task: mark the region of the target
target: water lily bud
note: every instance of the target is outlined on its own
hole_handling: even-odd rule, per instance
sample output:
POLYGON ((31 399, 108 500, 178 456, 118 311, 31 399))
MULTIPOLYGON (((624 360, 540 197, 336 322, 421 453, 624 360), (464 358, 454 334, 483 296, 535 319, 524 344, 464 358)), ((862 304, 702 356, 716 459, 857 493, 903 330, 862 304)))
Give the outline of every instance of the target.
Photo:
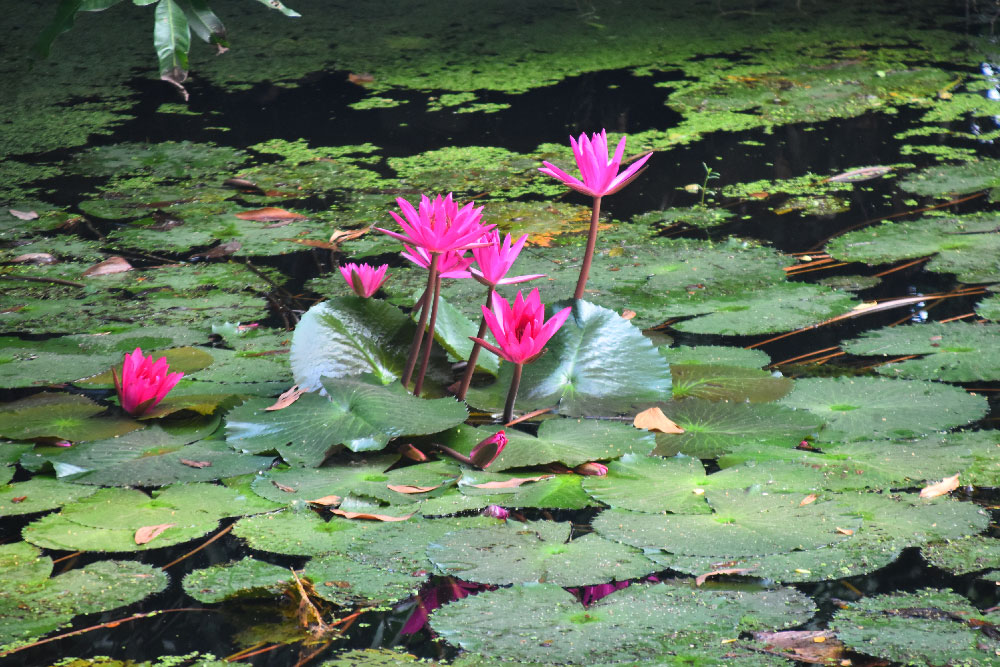
POLYGON ((504 430, 501 430, 491 436, 483 440, 475 446, 471 452, 469 457, 473 465, 481 469, 489 466, 499 455, 508 442, 504 430))
POLYGON ((503 520, 507 520, 509 516, 509 511, 503 507, 493 504, 495 505, 490 505, 483 509, 481 515, 503 520))
POLYGON ((573 469, 577 474, 591 476, 603 476, 607 474, 608 470, 607 466, 596 462, 588 462, 577 466, 573 469))

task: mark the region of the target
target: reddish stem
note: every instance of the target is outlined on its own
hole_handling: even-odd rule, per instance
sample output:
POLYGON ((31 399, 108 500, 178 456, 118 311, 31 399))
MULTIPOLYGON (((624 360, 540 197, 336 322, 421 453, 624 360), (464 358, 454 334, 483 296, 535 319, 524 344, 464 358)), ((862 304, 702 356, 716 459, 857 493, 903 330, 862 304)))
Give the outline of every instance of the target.
MULTIPOLYGON (((459 390, 456 396, 458 400, 463 401, 471 384, 472 377, 474 373, 481 348, 481 343, 475 342, 470 355, 462 380, 459 390)), ((486 319, 482 317, 476 337, 482 339, 485 335, 487 328, 486 319)), ((485 304, 487 308, 491 308, 491 300, 496 286, 489 285, 485 304)))
POLYGON ((592 261, 595 250, 601 203, 601 197, 594 197, 593 201, 592 214, 586 250, 580 274, 574 295, 574 300, 579 300, 583 298, 586 282, 587 282, 592 261))
POLYGON ((429 324, 421 353, 422 355, 420 369, 416 379, 413 392, 414 396, 419 396, 422 390, 422 386, 429 363, 429 359, 433 345, 434 335, 438 310, 441 281, 440 275, 437 272, 435 266, 435 274, 434 289, 431 304, 429 324))
POLYGON ((509 423, 512 419, 515 401, 521 379, 523 364, 515 364, 514 373, 511 382, 507 397, 502 420, 503 423, 509 423))
POLYGON ((417 360, 428 315, 427 301, 428 295, 432 294, 437 272, 438 253, 431 253, 431 261, 429 269, 427 286, 420 302, 420 314, 408 357, 401 379, 403 386, 408 387, 417 360))

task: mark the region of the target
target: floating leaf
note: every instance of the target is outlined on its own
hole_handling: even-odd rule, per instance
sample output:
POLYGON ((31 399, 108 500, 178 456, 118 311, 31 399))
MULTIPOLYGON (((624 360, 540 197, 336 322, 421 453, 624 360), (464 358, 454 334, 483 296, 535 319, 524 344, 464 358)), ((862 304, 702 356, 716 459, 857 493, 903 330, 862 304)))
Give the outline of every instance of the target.
POLYGON ((819 430, 823 423, 821 419, 804 410, 794 410, 780 405, 707 401, 695 399, 686 400, 663 404, 666 411, 681 429, 680 434, 657 434, 655 453, 662 456, 672 456, 678 453, 705 459, 716 458, 738 446, 756 442, 792 448, 805 437, 819 430))
POLYGON ((7 516, 33 513, 57 508, 63 505, 72 503, 97 491, 97 489, 85 487, 40 476, 36 476, 29 480, 0 487, 0 516, 7 516))
POLYGON ((137 545, 143 545, 152 541, 168 529, 176 525, 175 523, 170 523, 166 524, 161 524, 153 526, 144 526, 135 531, 134 540, 137 545))
POLYGON ((375 606, 395 603, 414 594, 426 578, 409 573, 394 573, 362 563, 349 560, 338 555, 313 558, 307 563, 302 574, 312 582, 313 589, 319 597, 341 606, 375 606))
POLYGON ((967 599, 950 591, 925 589, 911 593, 900 593, 867 597, 835 613, 830 625, 836 636, 854 651, 908 664, 967 664, 971 667, 995 665, 1000 643, 993 634, 983 631, 984 627, 995 627, 972 606, 967 599))
MULTIPOLYGON (((525 410, 556 405, 559 413, 573 416, 632 412, 635 406, 644 407, 650 403, 664 400, 670 390, 670 373, 667 365, 648 339, 628 321, 622 319, 613 311, 581 300, 574 302, 572 314, 548 344, 546 352, 533 363, 525 365, 516 406, 525 410)), ((504 363, 497 382, 484 390, 471 389, 467 398, 471 405, 497 409, 503 406, 513 370, 512 364, 504 363)))
POLYGON ((194 570, 185 575, 183 582, 184 591, 193 598, 205 604, 217 603, 225 600, 256 595, 274 596, 293 579, 288 568, 247 557, 241 560, 194 570))
POLYGON ((435 611, 430 618, 431 627, 447 641, 473 653, 488 655, 503 655, 506 659, 528 662, 544 662, 556 653, 566 663, 583 664, 646 660, 683 650, 690 645, 715 644, 725 638, 738 636, 741 631, 763 627, 784 627, 796 624, 812 615, 812 605, 800 594, 789 589, 753 592, 712 591, 689 588, 685 585, 656 584, 651 586, 634 585, 614 593, 585 609, 573 596, 555 584, 533 584, 488 591, 453 602, 435 611))
POLYGON ((673 395, 675 399, 692 397, 716 401, 746 401, 756 403, 764 403, 777 400, 786 395, 792 389, 792 380, 763 370, 707 364, 671 366, 674 378, 673 395))
POLYGON ((292 468, 284 470, 273 470, 255 479, 252 486, 255 493, 274 502, 287 503, 334 494, 342 496, 359 495, 375 498, 384 502, 409 503, 413 500, 404 494, 398 494, 386 488, 388 479, 384 471, 398 460, 397 456, 383 454, 366 460, 362 463, 350 466, 344 465, 312 469, 302 468, 292 468), (286 492, 275 485, 292 489, 286 492), (288 497, 293 492, 296 497, 288 497))
POLYGON ((940 481, 929 485, 921 490, 919 496, 922 498, 934 498, 939 496, 946 495, 959 487, 959 473, 940 481))
POLYGON ((122 257, 114 256, 103 261, 88 268, 83 274, 84 277, 92 277, 120 273, 132 270, 132 265, 122 257))
POLYGON ((762 350, 708 345, 694 347, 681 345, 675 348, 662 347, 658 348, 662 354, 674 365, 684 365, 705 364, 729 366, 737 366, 758 369, 770 363, 770 357, 762 350))
POLYGON ((265 552, 299 556, 320 555, 337 551, 342 543, 341 537, 349 544, 353 536, 361 534, 366 524, 350 521, 336 517, 326 521, 309 509, 301 512, 286 511, 259 515, 241 519, 234 523, 233 534, 243 539, 251 548, 265 552))
POLYGON ((643 429, 666 434, 679 434, 684 433, 684 429, 668 418, 659 407, 653 407, 638 413, 633 420, 633 426, 639 429, 643 429))
POLYGON ((896 377, 957 382, 969 382, 1000 379, 1000 357, 992 353, 996 342, 1000 336, 1000 324, 977 324, 956 321, 945 323, 929 323, 917 325, 890 327, 866 333, 859 338, 843 343, 842 348, 850 354, 891 356, 910 355, 925 355, 920 358, 876 366, 880 374, 896 377))
POLYGON ((81 395, 49 392, 42 392, 13 402, 0 405, 0 435, 15 439, 28 439, 44 437, 53 437, 73 441, 97 440, 127 433, 143 427, 142 423, 127 417, 97 417, 107 409, 81 395))
POLYGON ((262 222, 267 222, 288 221, 306 219, 307 216, 289 211, 284 209, 272 207, 264 208, 236 213, 235 216, 243 220, 262 222))
POLYGON ((932 195, 944 197, 1000 187, 1000 178, 997 174, 1000 169, 1000 160, 984 158, 970 161, 964 164, 952 165, 936 165, 910 175, 900 181, 899 185, 903 190, 920 195, 932 195))
POLYGON ((791 394, 780 401, 783 405, 808 411, 826 421, 827 425, 820 433, 820 438, 828 441, 869 439, 880 437, 912 437, 965 424, 980 418, 985 414, 987 406, 984 398, 969 394, 960 388, 936 383, 911 380, 890 380, 878 378, 857 377, 853 378, 806 378, 797 381, 791 394))
POLYGON ((285 410, 267 412, 265 407, 271 402, 263 399, 249 401, 229 414, 227 420, 227 442, 236 449, 256 453, 276 451, 292 465, 319 466, 333 446, 342 444, 353 451, 382 450, 391 439, 403 435, 417 435, 446 430, 467 419, 466 407, 452 398, 423 399, 412 396, 398 383, 386 385, 365 377, 357 378, 324 379, 327 397, 316 394, 305 395, 285 410))
POLYGON ((703 495, 706 476, 704 467, 698 459, 687 457, 674 457, 668 458, 627 455, 620 460, 609 463, 607 475, 588 477, 582 483, 587 493, 597 500, 614 507, 652 513, 669 512, 700 514, 712 512, 703 495), (703 490, 700 494, 695 490, 703 490))
POLYGON ((991 536, 979 535, 956 540, 928 544, 921 547, 921 554, 930 564, 956 574, 961 575, 982 570, 1000 568, 1000 542, 991 536))

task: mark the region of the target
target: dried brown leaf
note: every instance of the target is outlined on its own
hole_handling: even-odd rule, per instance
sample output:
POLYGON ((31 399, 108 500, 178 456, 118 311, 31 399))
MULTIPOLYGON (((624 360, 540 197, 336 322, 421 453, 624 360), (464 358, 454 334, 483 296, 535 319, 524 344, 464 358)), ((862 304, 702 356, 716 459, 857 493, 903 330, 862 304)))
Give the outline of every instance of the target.
POLYGON ((387 488, 398 493, 409 494, 416 494, 429 492, 440 487, 442 485, 428 486, 402 485, 387 485, 387 488))
MULTIPOLYGON (((843 644, 836 639, 832 631, 823 630, 821 631, 763 631, 753 633, 753 638, 757 641, 763 643, 768 650, 785 654, 791 659, 806 663, 828 665, 833 664, 843 659, 845 652, 843 644)), ((849 660, 846 664, 852 664, 849 660)))
POLYGON ((342 500, 341 497, 334 495, 329 495, 306 502, 327 507, 330 506, 336 506, 340 504, 342 500))
POLYGON ((273 405, 264 408, 265 411, 274 411, 286 408, 293 404, 300 396, 306 392, 297 385, 293 385, 293 386, 281 394, 273 405))
POLYGON ((753 570, 755 568, 725 568, 712 571, 698 576, 695 580, 696 586, 702 586, 709 577, 717 575, 736 574, 744 574, 753 570))
POLYGON ((541 475, 541 476, 522 478, 513 478, 505 481, 485 482, 487 483, 469 485, 475 488, 487 489, 508 488, 515 488, 527 483, 551 479, 554 475, 541 475))
POLYGON ((266 207, 264 208, 236 213, 235 216, 240 219, 261 222, 271 222, 286 221, 290 222, 296 220, 306 219, 307 216, 276 207, 266 207))
POLYGON ((653 407, 638 413, 634 419, 633 426, 637 428, 671 434, 679 434, 684 433, 684 430, 666 416, 659 407, 653 407))
POLYGON ((135 533, 134 540, 137 545, 147 544, 169 528, 177 524, 174 523, 173 523, 140 527, 135 533))
POLYGON ((289 486, 284 485, 272 480, 272 484, 281 491, 288 493, 297 493, 297 489, 289 486))
POLYGON ((24 220, 33 220, 38 218, 40 216, 34 211, 23 211, 12 209, 8 209, 9 213, 13 216, 19 219, 24 220))
POLYGON ((954 476, 945 478, 941 481, 927 486, 921 490, 919 494, 921 498, 932 498, 947 494, 959 487, 959 474, 955 474, 954 476))
POLYGON ((48 253, 29 253, 25 254, 19 255, 10 260, 12 263, 23 264, 45 265, 54 264, 58 261, 54 256, 48 253))
POLYGON ((350 519, 364 519, 388 522, 397 522, 407 520, 415 514, 415 512, 401 517, 361 512, 355 512, 336 509, 331 513, 350 519))
POLYGON ((636 317, 637 313, 636 311, 628 309, 624 309, 621 314, 622 319, 630 320, 636 317))
POLYGON ((213 464, 209 461, 197 461, 181 458, 179 462, 187 466, 194 468, 200 469, 209 467, 213 464))
POLYGON ((129 271, 133 268, 129 262, 123 258, 118 256, 113 256, 105 260, 92 266, 84 271, 83 276, 88 277, 113 274, 129 271))
POLYGON ((799 506, 804 506, 815 502, 819 497, 815 494, 809 494, 800 501, 799 506))

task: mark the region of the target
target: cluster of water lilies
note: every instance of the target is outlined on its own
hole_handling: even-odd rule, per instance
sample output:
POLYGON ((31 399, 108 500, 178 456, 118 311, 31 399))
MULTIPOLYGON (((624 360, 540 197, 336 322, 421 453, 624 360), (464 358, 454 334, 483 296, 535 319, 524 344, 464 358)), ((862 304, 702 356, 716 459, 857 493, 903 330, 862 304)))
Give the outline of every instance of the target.
MULTIPOLYGON (((401 213, 389 212, 402 231, 378 230, 402 242, 402 257, 427 270, 426 287, 416 306, 419 311, 417 327, 400 381, 417 396, 421 394, 434 340, 442 278, 473 278, 487 288, 479 330, 455 397, 464 401, 482 347, 515 366, 503 413, 503 423, 510 422, 524 364, 537 360, 547 343, 566 321, 572 309, 567 306, 545 320, 545 308, 537 287, 526 295, 519 291, 511 303, 495 292, 497 286, 515 284, 541 278, 543 274, 507 276, 527 240, 527 234, 515 240, 508 233, 501 239, 493 224, 482 224, 482 208, 470 202, 459 207, 451 193, 430 198, 424 194, 416 207, 404 198, 396 199, 401 213), (485 339, 487 328, 495 342, 485 339)), ((570 175, 547 161, 540 170, 593 200, 591 223, 580 275, 573 298, 578 301, 583 295, 595 248, 602 197, 617 192, 636 177, 651 154, 644 154, 619 174, 627 138, 622 138, 609 158, 606 130, 589 136, 569 137, 581 178, 570 175)), ((113 377, 123 410, 137 416, 147 413, 177 384, 183 374, 170 372, 165 357, 155 361, 138 350, 126 356, 121 376, 113 377)), ((347 263, 339 267, 345 280, 358 296, 366 299, 374 295, 387 278, 388 264, 374 267, 367 264, 347 263)), ((479 444, 470 457, 474 466, 485 467, 499 454, 506 442, 503 431, 479 444)), ((601 474, 600 469, 587 470, 581 474, 601 474)))

